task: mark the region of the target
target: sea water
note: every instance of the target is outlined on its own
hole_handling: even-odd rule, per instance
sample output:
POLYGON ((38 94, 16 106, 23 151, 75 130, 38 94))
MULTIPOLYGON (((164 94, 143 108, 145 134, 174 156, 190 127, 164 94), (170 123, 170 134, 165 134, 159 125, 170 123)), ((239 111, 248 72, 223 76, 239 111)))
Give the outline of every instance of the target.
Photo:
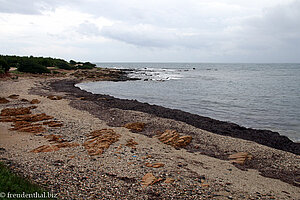
POLYGON ((98 94, 105 94, 124 99, 135 99, 141 102, 159 105, 170 108, 174 108, 224 121, 233 122, 246 127, 261 129, 267 129, 275 131, 287 136, 294 141, 300 141, 300 64, 239 64, 185 63, 98 63, 97 67, 128 69, 135 69, 129 73, 130 77, 142 79, 137 81, 115 82, 94 82, 77 84, 77 86, 84 90, 98 94))

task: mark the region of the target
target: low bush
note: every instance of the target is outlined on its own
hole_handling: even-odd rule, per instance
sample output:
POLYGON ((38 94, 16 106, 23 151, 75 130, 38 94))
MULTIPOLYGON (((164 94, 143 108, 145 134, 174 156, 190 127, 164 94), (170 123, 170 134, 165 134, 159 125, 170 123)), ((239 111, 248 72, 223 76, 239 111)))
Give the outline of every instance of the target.
POLYGON ((37 73, 39 74, 44 73, 50 73, 50 70, 46 67, 41 65, 37 63, 33 60, 28 59, 24 59, 20 64, 18 68, 18 69, 20 72, 37 73))
POLYGON ((6 61, 7 60, 5 60, 2 58, 0 58, 0 73, 4 73, 8 71, 9 71, 10 68, 6 61))

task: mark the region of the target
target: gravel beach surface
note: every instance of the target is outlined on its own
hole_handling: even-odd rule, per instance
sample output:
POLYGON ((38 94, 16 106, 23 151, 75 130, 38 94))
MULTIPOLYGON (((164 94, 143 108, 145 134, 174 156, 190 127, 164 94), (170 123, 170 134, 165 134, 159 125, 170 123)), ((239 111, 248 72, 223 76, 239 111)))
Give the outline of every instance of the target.
MULTIPOLYGON (((0 122, 0 160, 7 164, 12 170, 43 186, 52 192, 58 195, 59 199, 300 199, 300 191, 298 181, 300 174, 300 156, 288 150, 284 151, 266 146, 253 141, 216 134, 198 127, 190 123, 161 115, 136 109, 127 109, 117 106, 112 97, 91 94, 74 87, 75 81, 65 78, 34 78, 24 77, 17 80, 7 80, 1 83, 1 97, 6 98, 9 102, 0 104, 0 109, 38 106, 32 110, 32 114, 44 113, 54 118, 50 120, 62 122, 63 126, 59 127, 48 127, 40 133, 30 133, 10 130, 12 122, 0 122), (119 137, 100 154, 91 155, 86 145, 87 141, 92 140, 90 135, 94 130, 109 129, 119 137), (164 144, 157 137, 157 132, 163 132, 167 129, 176 130, 180 135, 193 137, 192 142, 184 148, 175 148, 171 145, 164 144), (55 151, 35 153, 31 151, 43 145, 59 145, 68 143, 79 144, 76 146, 61 148, 55 151), (243 164, 233 163, 229 156, 239 152, 246 152, 252 157, 243 164), (125 128, 125 123, 142 122, 146 126, 139 132, 125 128), (59 136, 63 142, 49 139, 49 135, 59 136), (41 102, 37 104, 30 104, 31 99, 37 99, 41 102), (13 94, 18 94, 18 98, 12 99, 7 97, 13 94), (55 100, 50 100, 49 96, 63 97, 55 100)), ((126 101, 118 101, 126 106, 126 101)))

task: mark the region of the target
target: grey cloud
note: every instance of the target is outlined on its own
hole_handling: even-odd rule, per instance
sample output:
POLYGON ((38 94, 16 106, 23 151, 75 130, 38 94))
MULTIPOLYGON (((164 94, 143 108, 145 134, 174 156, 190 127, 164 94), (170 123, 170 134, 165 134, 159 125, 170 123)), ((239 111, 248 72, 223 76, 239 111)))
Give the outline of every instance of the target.
POLYGON ((76 29, 78 33, 89 36, 96 36, 100 34, 100 32, 97 26, 94 24, 90 22, 87 21, 79 25, 76 29))
POLYGON ((299 48, 300 38, 300 1, 295 1, 289 5, 283 6, 279 6, 271 8, 266 10, 263 16, 258 17, 254 17, 251 19, 245 20, 242 25, 242 29, 235 34, 240 41, 240 48, 248 49, 252 46, 261 47, 265 50, 270 51, 275 51, 282 52, 282 55, 285 55, 284 51, 289 52, 293 49, 297 48, 300 53, 300 46, 299 48))
POLYGON ((173 33, 171 33, 165 30, 155 29, 154 27, 145 25, 139 25, 119 24, 115 24, 117 25, 103 27, 101 31, 101 35, 112 39, 139 46, 152 47, 168 47, 172 45, 176 39, 176 38, 173 33))
MULTIPOLYGON (((0 0, 0 13, 13 13, 24 14, 35 15, 42 14, 43 11, 49 11, 53 10, 59 6, 62 5, 68 5, 69 3, 68 1, 64 0, 0 0)), ((72 3, 77 3, 81 0, 73 0, 72 3)))
POLYGON ((212 49, 213 46, 220 46, 223 40, 228 38, 221 33, 223 32, 205 31, 196 29, 192 29, 176 28, 178 29, 170 28, 165 28, 142 24, 134 25, 130 24, 118 23, 112 26, 108 26, 104 27, 101 31, 101 35, 108 38, 123 42, 128 44, 135 45, 141 47, 148 47, 167 48, 176 47, 196 49, 202 49, 206 48, 208 50, 212 49))
POLYGON ((65 31, 69 34, 75 31, 87 37, 100 35, 110 39, 104 44, 96 44, 109 47, 113 57, 117 51, 125 60, 129 48, 142 56, 151 60, 150 55, 157 58, 163 58, 158 54, 151 53, 151 49, 155 48, 165 52, 165 57, 177 59, 181 57, 193 58, 195 62, 198 54, 206 58, 218 58, 228 62, 236 60, 252 62, 256 60, 262 62, 276 60, 300 60, 300 1, 297 0, 287 5, 287 3, 265 9, 264 13, 260 13, 261 7, 255 7, 255 1, 231 1, 187 0, 183 1, 165 0, 158 1, 122 0, 75 0, 71 1, 63 0, 0 0, 0 12, 28 14, 40 14, 48 10, 53 10, 60 6, 66 6, 65 8, 89 14, 88 20, 71 30, 65 31), (112 21, 113 25, 104 27, 100 30, 96 24, 98 16, 112 21), (246 4, 252 5, 253 9, 247 8, 246 4))
POLYGON ((40 14, 40 10, 35 4, 33 1, 29 1, 24 4, 24 1, 20 0, 13 1, 11 0, 0 0, 0 12, 8 13, 12 13, 29 14, 40 14))

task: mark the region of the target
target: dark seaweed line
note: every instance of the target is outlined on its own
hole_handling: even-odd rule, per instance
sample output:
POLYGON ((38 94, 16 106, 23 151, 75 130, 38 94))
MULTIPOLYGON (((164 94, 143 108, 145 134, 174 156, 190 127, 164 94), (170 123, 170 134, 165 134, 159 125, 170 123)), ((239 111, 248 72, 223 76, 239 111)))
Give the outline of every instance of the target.
POLYGON ((92 101, 99 101, 109 108, 116 108, 124 110, 131 110, 138 111, 154 115, 158 117, 166 118, 175 120, 183 122, 193 126, 216 134, 238 138, 255 142, 266 146, 300 155, 300 143, 296 143, 290 140, 288 137, 280 135, 279 133, 268 130, 259 130, 250 128, 246 128, 233 123, 221 121, 198 115, 175 109, 166 108, 161 106, 153 105, 146 103, 142 103, 135 100, 120 99, 107 95, 97 94, 93 94, 75 87, 75 84, 79 82, 76 80, 60 80, 60 81, 51 82, 50 86, 56 91, 62 92, 66 92, 77 97, 85 97, 92 101), (98 100, 102 98, 106 100, 98 100))

